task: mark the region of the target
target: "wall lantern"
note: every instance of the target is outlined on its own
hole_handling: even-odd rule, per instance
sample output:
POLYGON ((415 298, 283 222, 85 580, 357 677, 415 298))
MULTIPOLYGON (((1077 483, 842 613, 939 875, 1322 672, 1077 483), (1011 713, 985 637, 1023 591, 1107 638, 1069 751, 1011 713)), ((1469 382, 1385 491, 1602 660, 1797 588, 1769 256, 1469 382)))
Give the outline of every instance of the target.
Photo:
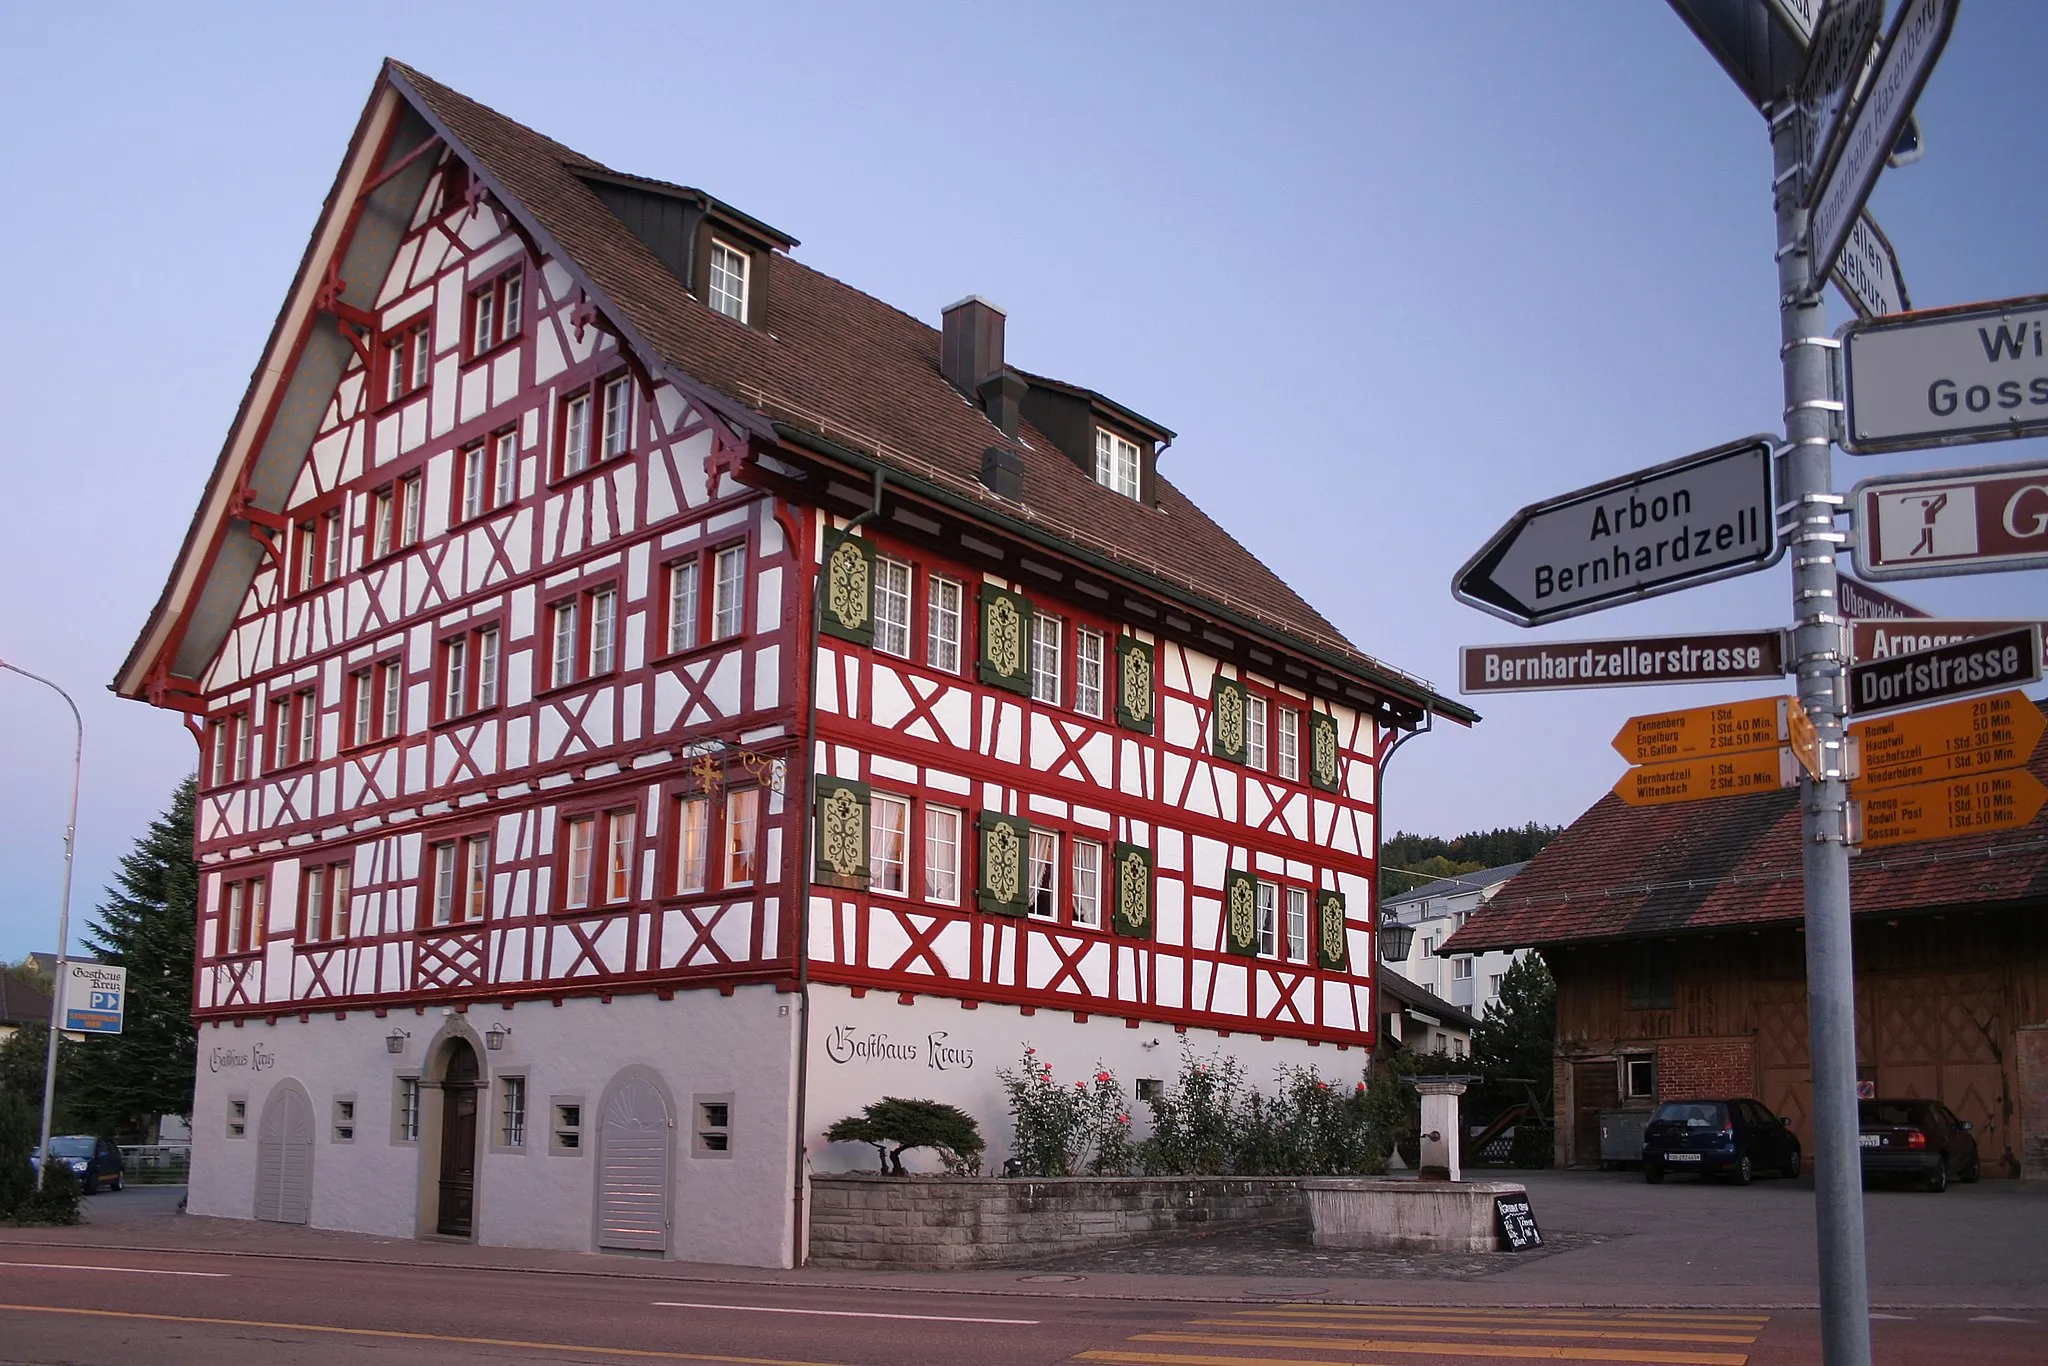
POLYGON ((1409 956, 1415 931, 1415 926, 1383 918, 1378 923, 1378 936, 1380 959, 1389 962, 1406 962, 1409 956))
POLYGON ((488 1051, 499 1051, 503 1049, 506 1040, 512 1031, 509 1025, 495 1024, 486 1032, 485 1039, 488 1051))
POLYGON ((408 1032, 395 1027, 385 1040, 388 1053, 396 1055, 405 1052, 406 1042, 410 1037, 408 1032))

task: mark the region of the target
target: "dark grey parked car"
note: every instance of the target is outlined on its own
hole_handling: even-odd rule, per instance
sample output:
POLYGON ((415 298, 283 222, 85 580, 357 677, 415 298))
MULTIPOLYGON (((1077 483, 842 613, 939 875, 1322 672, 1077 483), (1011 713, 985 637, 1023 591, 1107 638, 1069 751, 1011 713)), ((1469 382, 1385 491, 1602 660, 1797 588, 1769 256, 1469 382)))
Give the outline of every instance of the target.
MULTIPOLYGON (((122 1190, 124 1163, 119 1149, 110 1139, 88 1135, 60 1135, 51 1137, 50 1146, 56 1160, 68 1166, 77 1178, 82 1194, 91 1195, 102 1189, 122 1190)), ((39 1152, 31 1151, 31 1168, 40 1172, 39 1152)))
POLYGON ((1803 1161, 1798 1140, 1788 1124, 1754 1099, 1732 1098, 1663 1102, 1644 1128, 1642 1159, 1645 1181, 1660 1183, 1670 1171, 1722 1176, 1742 1186, 1762 1171, 1798 1177, 1803 1161))
POLYGON ((1959 1120, 1947 1107, 1936 1101, 1875 1099, 1859 1102, 1859 1154, 1864 1178, 1902 1176, 1918 1180, 1926 1191, 1944 1191, 1951 1177, 1973 1183, 1981 1174, 1981 1160, 1970 1122, 1959 1120))

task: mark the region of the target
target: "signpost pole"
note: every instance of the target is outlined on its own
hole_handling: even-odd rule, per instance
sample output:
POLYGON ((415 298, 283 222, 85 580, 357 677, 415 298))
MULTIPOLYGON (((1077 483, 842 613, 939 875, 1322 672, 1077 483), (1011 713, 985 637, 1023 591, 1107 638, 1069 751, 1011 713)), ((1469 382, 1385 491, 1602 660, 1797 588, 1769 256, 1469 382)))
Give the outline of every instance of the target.
POLYGON ((1834 527, 1841 496, 1832 493, 1831 448, 1839 403, 1834 399, 1829 352, 1840 345, 1827 334, 1824 302, 1810 285, 1801 170, 1805 140, 1795 101, 1787 99, 1769 109, 1773 154, 1786 436, 1779 483, 1779 525, 1786 526, 1793 569, 1793 644, 1799 700, 1817 732, 1828 778, 1805 777, 1800 785, 1821 1321, 1825 1366, 1869 1366, 1871 1355, 1858 1125, 1846 787, 1840 761, 1844 714, 1845 639, 1837 600, 1836 553, 1845 539, 1834 527))
POLYGON ((9 671, 53 689, 64 700, 74 719, 74 761, 68 813, 64 839, 64 867, 45 1072, 40 1123, 39 1176, 47 1172, 59 1044, 64 1020, 64 993, 68 972, 68 924, 82 751, 82 720, 74 702, 58 684, 0 660, 0 670, 9 671))

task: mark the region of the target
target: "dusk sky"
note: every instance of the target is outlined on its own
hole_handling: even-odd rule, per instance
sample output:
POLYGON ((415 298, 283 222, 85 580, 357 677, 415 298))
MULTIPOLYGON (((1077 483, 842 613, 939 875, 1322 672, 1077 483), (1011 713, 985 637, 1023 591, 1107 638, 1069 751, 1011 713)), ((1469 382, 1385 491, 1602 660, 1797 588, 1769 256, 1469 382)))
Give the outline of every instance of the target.
MULTIPOLYGON (((9 6, 0 16, 0 256, 12 322, 1 337, 0 658, 60 681, 84 710, 86 755, 73 926, 84 924, 123 854, 197 758, 181 719, 106 691, 158 595, 384 56, 391 55, 615 168, 700 187, 802 240, 795 256, 935 325, 943 305, 977 292, 1006 309, 1011 363, 1096 389, 1180 432, 1160 468, 1367 651, 1454 694, 1459 645, 1783 625, 1790 617, 1786 566, 1527 633, 1452 601, 1451 573, 1521 505, 1781 425, 1769 149, 1763 121, 1664 3, 1646 0, 1563 4, 717 6, 701 5, 9 6)), ((2048 186, 2039 146, 2048 7, 2028 0, 1970 0, 1920 106, 1925 160, 1885 174, 1871 203, 1923 308, 2048 291, 2048 186)), ((1576 817, 1622 774, 1608 740, 1629 714, 1772 691, 1723 685, 1471 698, 1486 720, 1411 743, 1386 771, 1384 829, 1439 833, 1576 817)), ((54 941, 71 731, 58 698, 0 673, 0 960, 54 941)), ((2040 575, 2001 574, 1888 585, 1939 616, 2039 616, 2048 605, 2040 575)), ((1864 458, 1836 454, 1837 489, 1873 474, 2041 458, 2043 442, 1864 458)))

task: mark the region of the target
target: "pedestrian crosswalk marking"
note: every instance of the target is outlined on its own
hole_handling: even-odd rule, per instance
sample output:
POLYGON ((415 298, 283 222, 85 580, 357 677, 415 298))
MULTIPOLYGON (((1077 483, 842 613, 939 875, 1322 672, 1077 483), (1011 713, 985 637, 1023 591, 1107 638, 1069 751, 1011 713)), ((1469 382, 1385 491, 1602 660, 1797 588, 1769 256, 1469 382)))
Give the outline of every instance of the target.
POLYGON ((1468 1320, 1439 1319, 1404 1322, 1405 1316, 1383 1318, 1346 1318, 1338 1321, 1304 1315, 1248 1326, 1243 1319, 1192 1320, 1195 1326, 1236 1327, 1253 1326, 1295 1329, 1335 1328, 1339 1326, 1368 1327, 1378 1331, 1435 1332, 1473 1336, 1568 1338, 1714 1344, 1752 1344, 1757 1340, 1754 1335, 1652 1331, 1647 1325, 1643 1328, 1623 1328, 1565 1325, 1546 1327, 1507 1327, 1487 1326, 1468 1320))
POLYGON ((1747 1353, 1687 1352, 1554 1344, 1435 1342, 1400 1339, 1291 1337, 1181 1333, 1148 1333, 1133 1335, 1128 1341, 1174 1343, 1208 1346, 1248 1346, 1299 1349, 1323 1348, 1357 1352, 1475 1356, 1497 1359, 1593 1361, 1652 1363, 1656 1366, 1746 1366, 1747 1353))

